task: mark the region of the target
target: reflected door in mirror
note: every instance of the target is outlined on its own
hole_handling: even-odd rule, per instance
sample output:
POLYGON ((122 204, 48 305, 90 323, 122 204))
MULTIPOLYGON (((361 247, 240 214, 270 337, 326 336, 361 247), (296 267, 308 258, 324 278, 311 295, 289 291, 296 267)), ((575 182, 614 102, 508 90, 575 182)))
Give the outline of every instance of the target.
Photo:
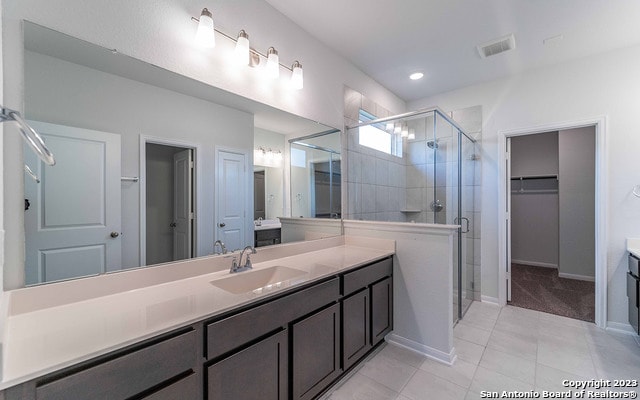
POLYGON ((244 154, 219 150, 217 154, 217 167, 218 167, 216 188, 218 201, 217 206, 217 233, 216 238, 221 240, 225 243, 227 250, 242 249, 245 245, 252 244, 252 240, 248 242, 246 236, 247 216, 245 215, 248 178, 246 167, 246 159, 244 154))
POLYGON ((30 121, 31 125, 38 131, 56 156, 57 164, 52 167, 44 167, 32 152, 25 151, 25 161, 40 178, 39 184, 28 175, 25 179, 25 196, 32 206, 25 213, 25 280, 28 285, 93 275, 121 268, 121 220, 120 171, 121 144, 120 135, 52 124, 30 121))

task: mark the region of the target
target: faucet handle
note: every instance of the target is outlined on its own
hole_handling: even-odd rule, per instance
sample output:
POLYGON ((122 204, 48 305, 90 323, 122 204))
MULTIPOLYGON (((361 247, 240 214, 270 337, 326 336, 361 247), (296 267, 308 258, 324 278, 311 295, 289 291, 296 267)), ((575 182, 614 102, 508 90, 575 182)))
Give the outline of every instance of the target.
MULTIPOLYGON (((250 254, 248 252, 246 262, 244 266, 244 267, 248 269, 252 269, 252 263, 250 258, 250 254)), ((255 251, 254 252, 255 254, 255 251)))
POLYGON ((232 263, 231 271, 233 272, 238 269, 238 261, 236 257, 237 256, 233 256, 232 263))

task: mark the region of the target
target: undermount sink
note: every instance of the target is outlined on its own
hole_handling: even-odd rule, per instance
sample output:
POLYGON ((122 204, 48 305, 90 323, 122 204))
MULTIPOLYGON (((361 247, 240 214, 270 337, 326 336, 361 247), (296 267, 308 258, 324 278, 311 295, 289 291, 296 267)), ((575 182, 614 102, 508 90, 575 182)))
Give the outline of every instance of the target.
POLYGON ((300 270, 283 266, 274 266, 266 268, 259 269, 233 274, 224 278, 219 279, 209 282, 213 285, 228 292, 235 294, 247 293, 252 291, 257 294, 261 294, 264 291, 268 291, 288 286, 291 284, 290 280, 300 277, 307 274, 307 272, 300 270))

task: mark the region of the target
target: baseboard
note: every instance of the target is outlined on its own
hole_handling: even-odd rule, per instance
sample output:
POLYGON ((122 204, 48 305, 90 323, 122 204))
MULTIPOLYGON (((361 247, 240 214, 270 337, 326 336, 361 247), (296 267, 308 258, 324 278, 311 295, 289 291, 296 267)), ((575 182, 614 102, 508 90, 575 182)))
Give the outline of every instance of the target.
POLYGON ((571 279, 585 281, 595 282, 595 277, 591 276, 572 274, 559 272, 558 276, 561 278, 571 279))
POLYGON ((521 260, 517 260, 513 259, 511 260, 512 264, 519 264, 538 267, 553 268, 558 269, 558 265, 556 264, 546 263, 533 261, 521 260))
POLYGON ((499 299, 498 298, 482 295, 481 297, 481 301, 483 302, 497 304, 495 305, 500 305, 499 299))
POLYGON ((610 321, 608 321, 605 330, 609 332, 611 332, 628 335, 635 336, 637 336, 637 334, 633 329, 631 325, 627 323, 622 323, 610 321))
POLYGON ((453 365, 457 357, 454 347, 451 350, 449 354, 436 349, 405 338, 390 332, 385 338, 387 342, 409 350, 439 362, 449 365, 453 365))

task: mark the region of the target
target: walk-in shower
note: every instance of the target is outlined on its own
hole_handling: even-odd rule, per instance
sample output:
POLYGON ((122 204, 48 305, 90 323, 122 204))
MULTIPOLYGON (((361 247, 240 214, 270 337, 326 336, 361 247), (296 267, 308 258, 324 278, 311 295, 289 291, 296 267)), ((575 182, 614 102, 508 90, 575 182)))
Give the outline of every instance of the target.
POLYGON ((474 228, 479 221, 475 198, 479 183, 476 167, 477 154, 475 141, 451 118, 437 108, 384 118, 378 118, 361 110, 359 125, 348 128, 347 164, 349 170, 347 175, 348 205, 344 208, 347 219, 460 225, 454 246, 453 291, 453 321, 462 317, 474 298, 474 262, 477 258, 476 239, 474 228))

